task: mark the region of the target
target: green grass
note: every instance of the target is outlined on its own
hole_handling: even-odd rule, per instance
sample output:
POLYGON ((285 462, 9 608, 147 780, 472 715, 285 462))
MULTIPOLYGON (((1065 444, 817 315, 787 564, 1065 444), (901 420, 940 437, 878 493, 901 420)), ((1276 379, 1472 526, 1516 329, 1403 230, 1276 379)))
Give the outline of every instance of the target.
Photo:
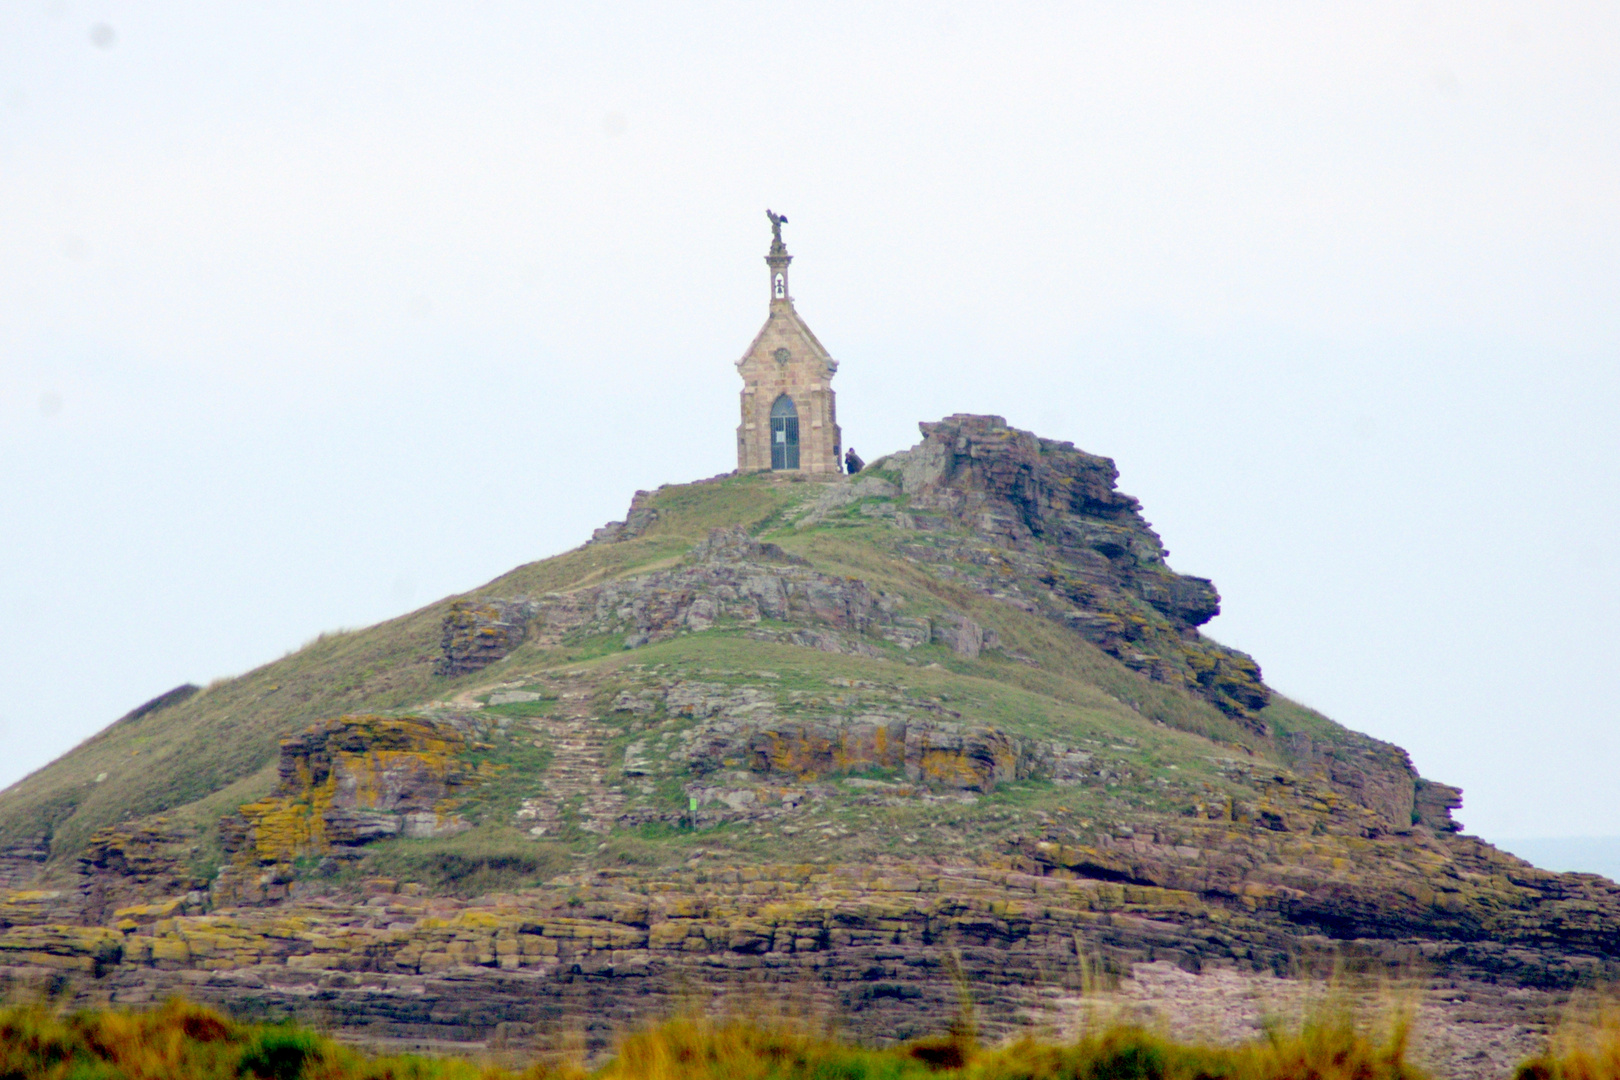
MULTIPOLYGON (((623 733, 610 744, 615 760, 650 724, 609 713, 611 695, 665 677, 774 688, 789 715, 786 694, 861 694, 835 682, 871 682, 883 691, 960 712, 963 722, 1079 745, 1139 780, 1130 793, 1022 784, 999 790, 991 799, 1018 802, 1032 813, 1061 807, 1078 819, 1126 810, 1174 812, 1200 784, 1217 797, 1231 786, 1208 759, 1223 753, 1288 761, 1287 736, 1300 731, 1323 745, 1399 753, 1279 697, 1265 712, 1283 740, 1259 739, 1203 700, 1137 674, 1044 617, 1023 612, 934 574, 897 554, 896 545, 921 538, 859 513, 859 504, 803 530, 792 524, 792 510, 826 490, 820 483, 753 475, 661 489, 653 497, 659 516, 643 537, 615 544, 586 546, 516 569, 468 595, 486 598, 537 596, 674 564, 713 527, 740 524, 808 559, 819 572, 861 578, 874 590, 902 600, 900 614, 964 613, 999 635, 1003 648, 969 660, 933 644, 907 652, 870 637, 883 659, 839 655, 751 640, 738 628, 722 627, 627 651, 619 634, 587 637, 548 649, 528 641, 493 668, 454 680, 434 676, 442 619, 453 597, 365 630, 324 634, 298 651, 236 678, 220 680, 182 703, 111 727, 0 795, 0 847, 49 836, 53 866, 65 872, 92 832, 105 826, 161 813, 196 842, 193 860, 204 871, 220 859, 214 824, 238 805, 266 794, 275 783, 278 742, 319 720, 351 712, 414 710, 499 684, 538 687, 561 670, 581 670, 602 684, 594 707, 623 733)), ((521 737, 529 721, 545 716, 555 703, 540 701, 483 708, 481 716, 510 722, 481 756, 500 768, 464 811, 491 844, 525 794, 550 757, 521 737)), ((907 830, 926 829, 915 851, 944 850, 965 839, 994 848, 999 834, 989 828, 932 826, 933 810, 906 810, 881 823, 868 808, 828 808, 854 836, 819 841, 822 856, 855 858, 895 848, 907 830)), ((762 829, 736 829, 734 841, 743 852, 809 852, 810 843, 762 829)), ((674 811, 685 804, 679 782, 664 777, 655 797, 674 811)), ((462 883, 483 872, 456 864, 422 872, 462 883)), ((655 734, 682 726, 661 715, 649 719, 655 734)))
POLYGON ((535 780, 551 763, 554 752, 541 740, 537 740, 535 729, 523 713, 506 727, 497 727, 487 735, 485 744, 465 757, 489 773, 489 778, 472 790, 459 810, 465 819, 476 824, 510 822, 524 799, 535 794, 535 780))
POLYGON ((538 842, 508 825, 488 824, 453 837, 426 839, 392 839, 368 846, 353 874, 357 877, 382 877, 397 881, 419 883, 436 893, 465 897, 512 891, 542 883, 571 867, 573 850, 569 846, 550 842, 538 842))
MULTIPOLYGON (((1229 744, 1255 747, 1259 740, 1212 705, 1132 672, 1092 645, 1042 617, 1024 613, 956 584, 938 579, 922 568, 893 557, 880 541, 888 532, 875 525, 867 535, 830 535, 812 530, 795 535, 786 531, 770 538, 785 548, 809 559, 823 572, 862 578, 873 587, 908 597, 920 615, 946 609, 966 614, 1002 638, 1002 656, 987 653, 977 663, 993 667, 996 678, 1049 693, 1112 700, 1161 723, 1229 744), (1008 653, 1024 655, 1035 661, 1034 667, 1004 658, 1008 653)), ((967 661, 946 660, 954 670, 969 670, 967 661)))

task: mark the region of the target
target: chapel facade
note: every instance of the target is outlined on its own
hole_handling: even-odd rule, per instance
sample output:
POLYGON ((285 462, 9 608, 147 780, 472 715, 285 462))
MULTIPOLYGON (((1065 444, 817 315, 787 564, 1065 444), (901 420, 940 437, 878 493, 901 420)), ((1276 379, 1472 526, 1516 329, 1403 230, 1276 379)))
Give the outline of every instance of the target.
POLYGON ((842 473, 841 432, 836 421, 835 395, 829 384, 838 366, 796 312, 788 288, 788 266, 791 260, 781 236, 781 227, 787 219, 768 210, 774 237, 766 259, 770 275, 769 318, 736 366, 745 383, 741 393, 741 423, 737 430, 738 472, 789 471, 816 474, 842 473))

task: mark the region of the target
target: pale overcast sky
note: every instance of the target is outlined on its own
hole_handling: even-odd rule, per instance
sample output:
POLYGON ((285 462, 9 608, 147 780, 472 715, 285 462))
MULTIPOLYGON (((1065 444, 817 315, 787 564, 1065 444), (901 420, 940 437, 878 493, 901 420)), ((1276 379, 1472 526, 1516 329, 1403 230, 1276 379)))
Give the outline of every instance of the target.
POLYGON ((1620 6, 1549 3, 1018 4, 25 3, 0 5, 0 784, 15 781, 157 692, 254 668, 328 629, 369 624, 579 543, 644 488, 732 469, 739 383, 733 366, 766 314, 766 206, 787 214, 798 308, 836 358, 844 439, 869 459, 916 441, 916 421, 986 411, 1115 459, 1183 571, 1213 577, 1226 600, 1214 636, 1257 656, 1271 684, 1351 726, 1408 747, 1424 774, 1466 788, 1465 825, 1489 838, 1617 834, 1614 672, 1620 647, 1620 374, 1620 6))

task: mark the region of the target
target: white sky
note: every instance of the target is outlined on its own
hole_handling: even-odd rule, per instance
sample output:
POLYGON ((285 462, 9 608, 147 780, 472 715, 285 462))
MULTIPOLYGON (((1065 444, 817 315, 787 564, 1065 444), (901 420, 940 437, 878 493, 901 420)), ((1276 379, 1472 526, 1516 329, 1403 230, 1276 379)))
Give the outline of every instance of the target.
POLYGON ((1349 725, 1407 746, 1425 774, 1466 788, 1465 824, 1488 837, 1620 834, 1615 816, 1620 387, 1620 6, 1546 3, 838 4, 4 3, 0 18, 0 783, 13 781, 163 689, 251 669, 329 628, 366 625, 579 543, 644 488, 732 468, 738 357, 766 314, 766 205, 787 214, 798 308, 842 365, 836 384, 846 441, 869 459, 916 442, 916 421, 985 411, 1114 458, 1184 571, 1213 577, 1226 600, 1213 634, 1256 655, 1271 683, 1349 725))

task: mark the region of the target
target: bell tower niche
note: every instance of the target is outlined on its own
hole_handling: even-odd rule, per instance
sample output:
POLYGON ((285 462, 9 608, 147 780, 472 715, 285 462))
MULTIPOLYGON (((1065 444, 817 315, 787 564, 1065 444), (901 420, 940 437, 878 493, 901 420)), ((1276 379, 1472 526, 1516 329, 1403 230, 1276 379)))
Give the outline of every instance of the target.
POLYGON ((796 312, 788 284, 788 267, 792 260, 780 233, 788 218, 767 210, 773 238, 766 260, 769 271, 768 319, 736 366, 745 383, 741 393, 741 423, 737 430, 738 472, 779 471, 836 475, 842 472, 841 433, 836 421, 835 395, 829 383, 838 366, 796 312))
POLYGON ((767 213, 772 223, 773 239, 770 250, 766 257, 771 277, 771 302, 773 309, 778 303, 791 304, 787 281, 788 267, 793 258, 787 251, 781 236, 781 226, 788 220, 783 216, 779 216, 768 210, 767 213))

